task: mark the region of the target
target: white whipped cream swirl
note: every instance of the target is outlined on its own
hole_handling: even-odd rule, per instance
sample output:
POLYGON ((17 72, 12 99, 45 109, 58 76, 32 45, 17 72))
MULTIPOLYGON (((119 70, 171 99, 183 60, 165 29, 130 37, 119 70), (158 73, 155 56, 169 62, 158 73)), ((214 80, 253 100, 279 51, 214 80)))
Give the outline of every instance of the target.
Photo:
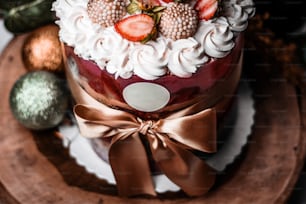
POLYGON ((249 16, 248 15, 243 9, 240 5, 235 4, 231 4, 227 6, 226 6, 223 11, 224 11, 224 15, 227 19, 230 27, 232 31, 238 32, 242 32, 243 31, 247 28, 248 24, 248 20, 249 16))
POLYGON ((131 61, 134 68, 134 73, 142 78, 152 80, 156 79, 161 76, 165 75, 167 71, 166 66, 168 62, 168 58, 169 52, 168 48, 169 44, 167 39, 159 37, 156 41, 150 41, 145 44, 137 44, 134 49, 131 50, 130 57, 130 61, 131 61))
POLYGON ((254 16, 256 11, 254 2, 252 1, 254 0, 224 0, 223 3, 223 4, 227 6, 232 4, 236 4, 241 6, 244 11, 248 14, 249 18, 250 18, 254 16))
POLYGON ((101 67, 105 67, 108 72, 115 75, 115 77, 129 78, 133 75, 133 70, 130 65, 129 62, 128 52, 130 48, 134 44, 130 44, 126 39, 124 39, 117 33, 113 29, 112 27, 106 29, 102 29, 90 38, 89 37, 87 46, 89 47, 88 53, 90 54, 90 60, 94 61, 101 67))
POLYGON ((166 38, 161 35, 154 41, 150 41, 145 44, 129 41, 123 38, 115 31, 114 27, 103 28, 99 25, 92 22, 89 17, 87 11, 87 5, 89 0, 56 0, 53 4, 53 9, 59 19, 55 22, 60 26, 59 36, 61 41, 74 48, 74 52, 81 57, 85 59, 94 61, 101 69, 105 70, 116 77, 127 78, 136 75, 144 79, 153 80, 158 78, 170 72, 175 75, 181 77, 189 77, 211 58, 221 58, 227 55, 231 51, 234 46, 234 38, 240 32, 246 29, 248 22, 248 18, 253 16, 255 11, 253 0, 225 0, 222 4, 224 15, 208 21, 201 21, 195 35, 187 39, 182 39, 174 41, 166 38))
POLYGON ((197 33, 195 36, 197 40, 201 42, 201 43, 204 48, 206 54, 212 57, 217 58, 222 58, 229 54, 232 49, 235 45, 234 41, 233 40, 233 34, 229 27, 229 26, 226 20, 221 21, 213 20, 215 21, 211 21, 201 22, 200 27, 203 32, 201 33, 197 33))
POLYGON ((197 71, 198 67, 208 61, 208 57, 204 55, 203 48, 200 43, 193 38, 186 38, 188 39, 183 39, 175 41, 173 41, 172 48, 169 59, 168 66, 169 70, 174 74, 177 76, 187 78, 185 77, 190 77, 191 75, 197 71))

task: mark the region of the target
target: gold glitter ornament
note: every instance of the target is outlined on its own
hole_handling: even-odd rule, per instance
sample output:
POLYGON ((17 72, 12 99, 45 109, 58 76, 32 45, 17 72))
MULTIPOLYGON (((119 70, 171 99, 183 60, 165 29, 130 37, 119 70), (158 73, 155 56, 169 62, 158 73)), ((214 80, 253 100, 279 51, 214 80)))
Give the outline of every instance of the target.
POLYGON ((25 66, 28 70, 32 71, 45 70, 53 72, 63 72, 63 59, 62 55, 61 44, 58 35, 59 30, 58 26, 54 25, 55 24, 51 24, 46 26, 41 27, 33 31, 26 39, 23 45, 22 50, 22 58, 25 66))
POLYGON ((9 101, 12 112, 16 119, 24 126, 30 129, 37 130, 42 130, 51 128, 56 126, 62 121, 67 109, 68 105, 68 94, 65 81, 61 79, 54 74, 46 71, 36 71, 32 72, 29 72, 18 79, 15 83, 10 93, 9 101))

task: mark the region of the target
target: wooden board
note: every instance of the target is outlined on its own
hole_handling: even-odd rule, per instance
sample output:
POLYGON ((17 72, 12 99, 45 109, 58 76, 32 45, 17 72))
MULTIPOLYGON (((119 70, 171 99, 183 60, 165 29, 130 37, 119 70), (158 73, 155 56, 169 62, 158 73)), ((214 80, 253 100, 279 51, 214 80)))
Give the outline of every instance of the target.
POLYGON ((231 170, 219 176, 217 185, 208 195, 196 198, 188 198, 180 194, 175 194, 168 197, 160 197, 155 199, 141 198, 126 199, 117 197, 112 186, 105 185, 105 182, 97 179, 75 163, 68 155, 67 150, 63 148, 59 139, 54 136, 54 130, 39 132, 32 132, 23 127, 15 120, 10 111, 8 100, 10 91, 16 80, 27 71, 22 63, 20 51, 26 35, 22 35, 12 40, 0 57, 0 91, 1 95, 0 106, 1 115, 0 122, 1 131, 0 136, 0 203, 20 203, 24 204, 65 203, 124 203, 128 202, 139 203, 193 203, 284 203, 290 195, 304 162, 305 148, 305 127, 306 101, 304 92, 297 94, 296 89, 281 78, 269 79, 248 78, 253 87, 256 106, 255 124, 248 144, 243 153, 231 170))

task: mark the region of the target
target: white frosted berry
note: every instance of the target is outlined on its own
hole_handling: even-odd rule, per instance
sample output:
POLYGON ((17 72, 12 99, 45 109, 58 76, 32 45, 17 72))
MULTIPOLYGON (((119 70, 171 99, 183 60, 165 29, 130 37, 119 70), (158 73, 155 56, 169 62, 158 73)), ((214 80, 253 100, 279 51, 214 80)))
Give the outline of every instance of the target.
POLYGON ((198 25, 198 17, 197 13, 190 5, 181 3, 171 3, 164 11, 162 14, 160 21, 160 25, 159 29, 162 34, 163 35, 168 38, 175 40, 187 38, 193 36, 197 29, 198 25))
POLYGON ((126 10, 127 2, 126 0, 90 0, 88 3, 87 7, 87 11, 89 16, 92 21, 92 22, 97 23, 104 27, 107 27, 115 25, 114 24, 125 16, 127 12, 126 10))

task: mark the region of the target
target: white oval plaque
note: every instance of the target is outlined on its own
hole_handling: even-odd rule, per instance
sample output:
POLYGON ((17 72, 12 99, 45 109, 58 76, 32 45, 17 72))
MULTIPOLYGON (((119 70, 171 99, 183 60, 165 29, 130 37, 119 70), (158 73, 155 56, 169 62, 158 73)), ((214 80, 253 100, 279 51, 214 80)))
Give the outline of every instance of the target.
POLYGON ((124 99, 129 105, 137 110, 145 112, 151 112, 156 111, 166 106, 170 99, 170 94, 168 90, 164 87, 160 85, 152 83, 146 82, 139 82, 127 86, 123 91, 123 97, 124 99))

